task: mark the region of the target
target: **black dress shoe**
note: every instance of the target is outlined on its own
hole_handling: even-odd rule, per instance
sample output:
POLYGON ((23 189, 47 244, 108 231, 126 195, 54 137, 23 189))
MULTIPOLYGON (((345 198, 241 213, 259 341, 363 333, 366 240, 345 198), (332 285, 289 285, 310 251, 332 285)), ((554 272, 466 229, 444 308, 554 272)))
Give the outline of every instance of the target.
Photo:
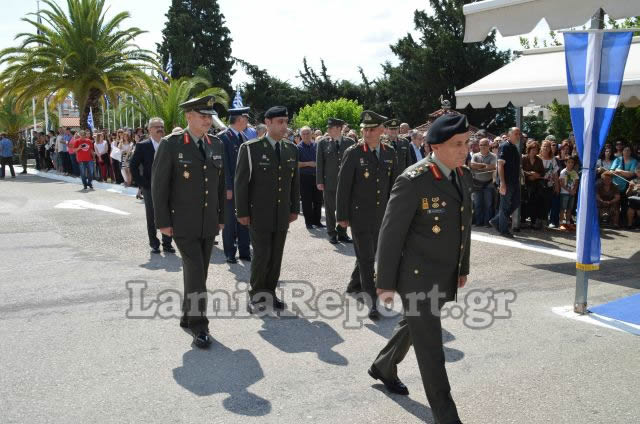
POLYGON ((368 373, 369 375, 376 380, 380 380, 390 392, 401 395, 409 395, 408 389, 396 376, 396 379, 392 380, 387 379, 382 376, 374 365, 369 368, 368 373))
POLYGON ((158 254, 162 253, 161 252, 159 247, 154 247, 152 248, 151 249, 151 253, 158 254))
POLYGON ((305 224, 307 229, 314 229, 314 226, 311 224, 305 224))
POLYGON ((351 294, 353 294, 358 293, 362 291, 362 289, 360 286, 356 286, 348 285, 347 290, 346 288, 346 293, 351 294))
POLYGON ((234 257, 230 258, 226 258, 226 262, 230 264, 237 264, 238 262, 238 260, 234 257))
POLYGON ((348 236, 347 235, 343 235, 338 237, 338 241, 339 241, 343 243, 352 243, 352 239, 348 236))
POLYGON ((247 305, 247 312, 250 314, 262 313, 266 310, 266 306, 264 302, 264 299, 260 299, 256 300, 250 300, 247 305))
POLYGON ((273 296, 273 307, 274 309, 283 310, 285 309, 285 303, 283 302, 274 295, 273 296))
POLYGON ((379 310, 378 312, 377 306, 373 305, 370 310, 368 315, 369 319, 373 320, 374 321, 378 320, 380 317, 379 310))
POLYGON ((220 243, 216 240, 214 240, 213 244, 216 245, 218 245, 220 243))
POLYGON ((184 317, 182 317, 179 322, 180 327, 183 328, 188 328, 188 322, 186 318, 184 317))
POLYGON ((251 260, 251 256, 239 256, 239 260, 240 258, 241 260, 250 262, 251 260))
POLYGON ((326 226, 324 224, 320 223, 315 223, 313 224, 315 227, 322 228, 326 228, 326 226))
POLYGON ((199 331, 201 332, 194 333, 194 338, 193 343, 194 343, 196 347, 203 349, 208 348, 212 343, 212 339, 208 332, 203 331, 199 331))
POLYGON ((338 239, 337 236, 334 235, 329 238, 329 242, 332 244, 336 244, 338 243, 338 239))
POLYGON ((176 249, 171 246, 165 246, 167 247, 163 247, 163 251, 166 253, 176 253, 176 249))

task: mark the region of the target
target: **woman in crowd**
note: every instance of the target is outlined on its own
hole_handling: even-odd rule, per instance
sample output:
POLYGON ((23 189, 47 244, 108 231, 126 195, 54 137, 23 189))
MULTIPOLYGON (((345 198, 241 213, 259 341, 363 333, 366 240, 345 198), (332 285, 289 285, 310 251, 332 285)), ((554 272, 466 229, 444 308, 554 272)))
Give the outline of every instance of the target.
POLYGON ((100 181, 106 182, 108 177, 107 166, 109 162, 108 143, 105 141, 103 132, 96 135, 96 140, 94 146, 96 157, 97 167, 100 172, 100 181))
POLYGON ((125 187, 129 187, 132 182, 132 176, 129 167, 129 162, 130 156, 133 150, 133 145, 132 141, 131 134, 128 129, 122 132, 122 140, 120 144, 121 158, 121 171, 124 181, 125 187))
POLYGON ((116 133, 116 137, 112 141, 110 145, 111 147, 111 151, 110 155, 115 183, 120 184, 123 182, 121 168, 122 153, 120 149, 120 145, 122 142, 122 136, 123 132, 120 128, 116 133))
POLYGON ((617 158, 622 156, 623 154, 624 144, 621 140, 617 140, 619 141, 616 141, 615 146, 616 149, 614 153, 614 157, 617 158))
POLYGON ((614 160, 613 151, 610 145, 606 145, 601 156, 596 163, 596 169, 598 176, 601 176, 604 172, 610 170, 614 160))
POLYGON ((549 228, 556 228, 558 225, 558 221, 551 218, 554 205, 558 212, 557 218, 559 218, 559 181, 558 183, 559 168, 558 164, 553 154, 552 141, 546 140, 542 143, 541 152, 539 156, 542 162, 544 169, 544 181, 542 194, 543 200, 543 209, 541 213, 544 218, 549 220, 549 228))
POLYGON ((607 171, 602 174, 602 177, 596 187, 596 200, 600 219, 602 219, 605 215, 609 217, 613 226, 619 228, 620 199, 620 193, 612 181, 613 172, 607 171))
POLYGON ((626 194, 628 187, 628 181, 634 177, 636 167, 638 163, 631 155, 631 146, 624 146, 622 152, 622 156, 616 158, 610 168, 613 173, 613 183, 618 189, 621 195, 621 206, 623 213, 627 210, 627 198, 626 194))
POLYGON ((544 202, 543 193, 545 169, 541 158, 537 156, 539 150, 537 141, 532 140, 527 143, 526 149, 526 153, 522 158, 522 167, 525 178, 526 195, 524 196, 522 220, 523 222, 530 217, 531 228, 538 229, 542 229, 543 221, 547 217, 544 213, 544 202))
POLYGON ((554 141, 553 141, 550 143, 551 147, 551 152, 554 157, 558 155, 558 143, 554 141))
POLYGON ((628 200, 627 219, 627 228, 632 230, 635 218, 640 216, 640 164, 637 164, 635 170, 635 178, 630 181, 626 194, 628 200))

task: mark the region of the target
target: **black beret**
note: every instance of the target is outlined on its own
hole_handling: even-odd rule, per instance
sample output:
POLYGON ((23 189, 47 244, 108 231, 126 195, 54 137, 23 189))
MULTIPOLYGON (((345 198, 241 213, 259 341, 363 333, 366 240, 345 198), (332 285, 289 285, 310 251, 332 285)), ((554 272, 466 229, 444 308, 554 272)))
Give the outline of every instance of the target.
POLYGON ((216 104, 215 96, 210 95, 206 96, 189 100, 179 105, 185 112, 191 111, 195 111, 207 115, 217 115, 217 113, 214 109, 214 105, 216 104))
POLYGON ((288 117, 288 111, 286 107, 282 106, 275 106, 268 109, 265 113, 265 119, 271 119, 279 117, 288 117))
POLYGON ((384 126, 388 129, 395 129, 399 128, 400 124, 400 122, 399 120, 394 118, 384 122, 384 126))
POLYGON ((337 118, 328 118, 328 119, 327 123, 328 127, 338 127, 336 126, 342 127, 345 123, 345 121, 337 118))
POLYGON ((361 128, 374 128, 379 126, 383 124, 388 118, 375 112, 368 110, 366 110, 361 113, 361 128))
POLYGON ((427 144, 440 144, 446 142, 452 137, 457 134, 465 133, 469 131, 469 124, 466 115, 462 114, 445 114, 436 119, 429 128, 427 136, 427 144))

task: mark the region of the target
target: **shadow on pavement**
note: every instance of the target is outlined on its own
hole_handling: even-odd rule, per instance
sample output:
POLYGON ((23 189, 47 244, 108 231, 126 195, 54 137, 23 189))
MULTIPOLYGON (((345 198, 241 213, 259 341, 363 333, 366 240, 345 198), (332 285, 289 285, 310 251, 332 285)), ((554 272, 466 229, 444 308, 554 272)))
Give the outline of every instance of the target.
POLYGON ((406 396, 389 393, 383 384, 373 384, 371 387, 381 392, 408 412, 417 418, 421 422, 431 424, 435 423, 433 416, 429 407, 406 396))
POLYGON ((313 321, 300 317, 289 316, 286 320, 267 316, 262 316, 263 323, 259 335, 266 341, 285 353, 291 353, 314 352, 321 361, 329 364, 341 366, 346 366, 349 362, 344 356, 334 351, 333 347, 345 341, 329 324, 322 321, 313 321))
POLYGON ((182 261, 180 257, 175 254, 157 254, 149 253, 149 259, 147 263, 138 265, 141 267, 150 270, 164 270, 168 272, 180 272, 182 268, 182 261))
POLYGON ((241 349, 234 351, 216 341, 206 350, 194 349, 186 352, 183 356, 183 366, 173 369, 173 377, 179 385, 198 396, 208 396, 219 393, 225 393, 230 395, 223 400, 223 405, 226 410, 239 415, 250 416, 263 416, 269 414, 272 408, 270 401, 248 391, 249 387, 264 378, 264 373, 256 357, 249 350, 241 349))

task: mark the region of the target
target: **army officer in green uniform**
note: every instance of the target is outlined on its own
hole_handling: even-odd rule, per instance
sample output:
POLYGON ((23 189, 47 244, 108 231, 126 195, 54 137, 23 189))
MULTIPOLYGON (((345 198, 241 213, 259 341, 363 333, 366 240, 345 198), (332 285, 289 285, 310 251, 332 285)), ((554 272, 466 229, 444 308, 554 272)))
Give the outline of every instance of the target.
POLYGON ((427 140, 433 151, 432 155, 413 165, 400 175, 394 185, 381 228, 378 247, 376 288, 381 302, 392 301, 395 292, 399 292, 404 308, 404 318, 400 321, 387 345, 380 353, 369 370, 371 376, 382 381, 391 392, 407 395, 408 390, 397 377, 397 367, 413 343, 427 397, 436 422, 442 424, 460 423, 446 372, 441 329, 440 310, 445 302, 453 300, 457 295, 457 290, 465 285, 469 271, 470 243, 472 214, 471 207, 472 176, 469 169, 463 166, 468 152, 469 126, 465 115, 444 115, 435 121, 429 130, 427 140))
POLYGON ((206 279, 215 236, 224 225, 223 213, 225 195, 222 142, 214 136, 207 134, 212 124, 214 96, 208 96, 188 101, 180 105, 184 109, 188 125, 186 129, 169 135, 158 147, 153 164, 151 185, 156 227, 164 234, 173 237, 182 257, 184 285, 183 314, 179 325, 192 331, 195 345, 200 348, 206 348, 212 343, 206 313, 206 279))
POLYGON ((399 137, 399 131, 400 121, 397 119, 391 119, 384 122, 386 136, 387 135, 389 144, 395 149, 398 160, 399 171, 401 172, 411 165, 410 146, 410 141, 402 137, 399 137))
POLYGON ((235 177, 235 202, 237 218, 241 225, 249 225, 250 237, 254 255, 251 265, 249 313, 263 311, 268 305, 276 309, 284 309, 285 305, 276 295, 275 291, 280 274, 283 252, 289 224, 297 219, 300 209, 300 185, 298 169, 298 151, 295 145, 284 138, 288 129, 288 112, 285 107, 275 106, 266 111, 265 118, 267 132, 264 137, 248 141, 242 144, 239 151, 235 177))
POLYGON ((346 150, 339 173, 337 193, 337 221, 344 228, 351 227, 357 261, 356 266, 359 270, 361 287, 371 304, 369 318, 374 320, 379 318, 374 280, 374 263, 379 230, 392 186, 398 173, 397 157, 393 147, 379 142, 383 129, 382 124, 387 118, 372 111, 364 111, 361 115, 361 127, 363 131, 363 140, 346 150))
POLYGON ((342 136, 342 131, 345 121, 335 118, 328 118, 328 136, 320 140, 317 145, 316 164, 316 181, 318 189, 323 192, 327 230, 330 243, 335 244, 339 242, 348 243, 353 242, 346 233, 346 229, 338 225, 336 219, 336 193, 338 182, 338 175, 344 153, 347 149, 355 143, 353 139, 342 136))

